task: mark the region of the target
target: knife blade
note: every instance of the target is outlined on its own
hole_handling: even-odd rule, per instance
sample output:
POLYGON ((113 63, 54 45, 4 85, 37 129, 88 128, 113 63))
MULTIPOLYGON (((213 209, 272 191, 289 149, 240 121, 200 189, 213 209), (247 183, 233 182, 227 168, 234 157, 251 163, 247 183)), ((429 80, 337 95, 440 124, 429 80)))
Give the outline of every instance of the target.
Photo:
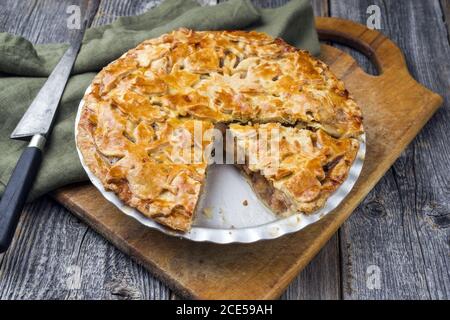
POLYGON ((10 137, 13 139, 26 139, 36 135, 47 136, 53 123, 54 116, 65 88, 68 79, 80 48, 84 32, 80 32, 75 39, 71 42, 70 46, 66 51, 33 101, 13 131, 10 137))
POLYGON ((53 125, 55 114, 80 48, 86 27, 89 20, 93 15, 98 7, 99 0, 90 0, 87 9, 87 14, 72 40, 70 45, 21 119, 11 135, 11 139, 30 139, 30 142, 23 152, 18 161, 6 186, 0 202, 0 253, 7 250, 13 237, 20 215, 41 163, 44 147, 53 125))

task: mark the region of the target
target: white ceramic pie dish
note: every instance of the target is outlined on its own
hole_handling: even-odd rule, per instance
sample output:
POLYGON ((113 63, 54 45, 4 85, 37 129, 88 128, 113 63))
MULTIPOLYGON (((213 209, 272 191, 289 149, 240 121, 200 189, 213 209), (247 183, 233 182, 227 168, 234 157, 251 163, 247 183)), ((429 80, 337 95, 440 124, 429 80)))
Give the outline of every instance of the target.
MULTIPOLYGON (((233 165, 213 165, 208 168, 207 179, 202 197, 197 207, 195 218, 190 231, 185 233, 173 231, 146 217, 137 210, 124 204, 113 192, 105 190, 101 182, 90 170, 84 162, 82 154, 77 145, 77 151, 82 165, 90 180, 103 196, 125 214, 134 218, 144 225, 170 235, 201 242, 205 241, 222 244, 233 243, 249 243, 261 240, 274 239, 290 233, 298 231, 317 221, 335 209, 345 198, 351 190, 356 182, 362 169, 366 150, 365 135, 362 135, 359 150, 355 160, 349 171, 348 178, 328 199, 324 207, 312 214, 307 215, 299 213, 288 217, 279 217, 272 213, 258 198, 245 178, 233 165)), ((78 133, 78 125, 83 105, 83 99, 79 106, 75 122, 75 138, 78 133)), ((86 93, 90 90, 89 86, 86 93)))

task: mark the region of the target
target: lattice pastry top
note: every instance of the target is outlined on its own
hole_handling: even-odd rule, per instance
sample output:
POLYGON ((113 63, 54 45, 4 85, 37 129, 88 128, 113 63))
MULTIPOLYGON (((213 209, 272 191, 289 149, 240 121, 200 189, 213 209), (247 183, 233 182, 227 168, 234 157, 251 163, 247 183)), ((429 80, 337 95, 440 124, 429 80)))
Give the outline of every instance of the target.
MULTIPOLYGON (((204 147, 210 142, 203 139, 197 145, 191 140, 196 122, 201 122, 201 133, 220 123, 279 123, 303 128, 288 134, 313 135, 322 143, 331 143, 330 148, 351 141, 345 154, 346 164, 335 183, 342 183, 353 160, 357 143, 355 139, 363 132, 361 111, 341 82, 336 78, 325 64, 307 53, 262 33, 237 31, 196 31, 181 29, 142 43, 107 66, 93 79, 90 92, 85 95, 83 108, 78 128, 77 143, 86 164, 108 189, 113 191, 127 204, 138 209, 145 215, 172 228, 184 231, 189 229, 205 176, 208 159, 201 157, 192 162, 180 162, 173 152, 174 145, 182 145, 188 148, 204 147), (188 135, 179 134, 178 128, 185 128, 188 135)), ((297 206, 299 209, 319 207, 330 193, 322 192, 317 204, 297 206)), ((296 172, 310 168, 292 168, 296 172)), ((289 193, 289 197, 297 197, 295 192, 289 193)), ((330 183, 323 181, 318 177, 319 183, 330 183)))

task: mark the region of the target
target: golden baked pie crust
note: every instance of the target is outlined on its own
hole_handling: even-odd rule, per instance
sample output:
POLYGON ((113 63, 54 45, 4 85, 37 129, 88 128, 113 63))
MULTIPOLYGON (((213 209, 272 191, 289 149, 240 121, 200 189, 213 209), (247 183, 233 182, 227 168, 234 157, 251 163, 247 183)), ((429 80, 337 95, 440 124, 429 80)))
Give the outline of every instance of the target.
MULTIPOLYGON (((177 128, 183 128, 192 133, 194 122, 201 122, 204 131, 219 123, 266 123, 270 126, 295 125, 303 129, 283 129, 289 137, 306 131, 332 148, 337 144, 346 144, 347 148, 339 157, 339 178, 329 180, 319 179, 320 187, 319 195, 312 200, 307 197, 307 184, 317 184, 309 175, 318 165, 326 166, 326 160, 312 166, 298 160, 290 179, 280 183, 274 180, 274 186, 290 197, 301 211, 310 212, 322 206, 329 194, 344 181, 357 151, 357 139, 363 132, 361 111, 340 80, 336 78, 325 64, 307 53, 262 33, 237 31, 196 31, 181 29, 144 42, 104 68, 93 80, 90 92, 85 95, 78 128, 77 143, 86 165, 101 181, 105 188, 116 193, 120 199, 149 217, 176 230, 184 231, 189 230, 206 173, 207 163, 205 157, 193 164, 175 162, 170 153, 170 137, 177 128)), ((248 168, 258 172, 258 167, 248 168)), ((209 142, 201 141, 204 146, 209 142)))
POLYGON ((359 141, 354 138, 334 138, 322 130, 313 131, 302 128, 284 126, 278 123, 249 125, 231 124, 230 131, 236 142, 237 156, 243 155, 245 163, 241 167, 249 178, 256 192, 260 195, 264 202, 276 212, 283 215, 287 215, 297 212, 311 213, 322 207, 329 196, 344 182, 347 177, 349 169, 355 158, 359 147, 359 141), (270 144, 274 144, 278 147, 272 151, 270 144), (266 181, 260 181, 261 177, 266 181))

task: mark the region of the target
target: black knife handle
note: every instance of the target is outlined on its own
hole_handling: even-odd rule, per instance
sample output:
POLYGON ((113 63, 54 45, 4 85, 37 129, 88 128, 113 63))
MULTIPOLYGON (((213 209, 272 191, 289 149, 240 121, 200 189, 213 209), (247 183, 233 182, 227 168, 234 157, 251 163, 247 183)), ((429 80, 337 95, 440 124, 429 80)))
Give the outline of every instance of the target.
POLYGON ((32 186, 42 160, 42 151, 39 147, 33 146, 28 146, 23 152, 7 184, 0 202, 0 253, 5 252, 8 248, 15 232, 22 210, 27 199, 28 194, 32 186))

